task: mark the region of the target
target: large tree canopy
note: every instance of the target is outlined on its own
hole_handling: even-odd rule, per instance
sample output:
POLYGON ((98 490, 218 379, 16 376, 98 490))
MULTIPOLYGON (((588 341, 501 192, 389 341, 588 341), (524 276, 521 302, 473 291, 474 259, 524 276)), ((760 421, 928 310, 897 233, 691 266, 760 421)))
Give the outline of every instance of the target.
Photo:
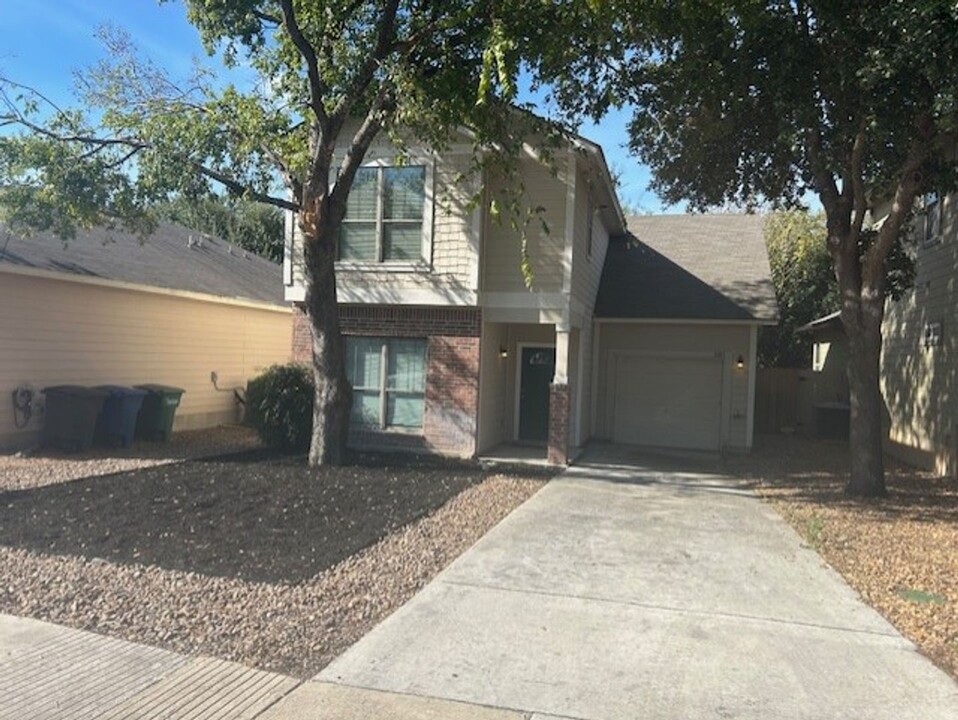
POLYGON ((809 192, 817 195, 826 217, 824 238, 840 288, 842 321, 849 339, 850 363, 852 470, 848 490, 860 494, 883 494, 878 368, 889 256, 900 241, 917 196, 931 190, 947 191, 955 186, 955 141, 958 119, 958 6, 950 0, 747 0, 670 0, 624 5, 625 50, 608 85, 566 82, 562 95, 580 111, 600 113, 610 104, 631 102, 636 109, 630 128, 631 148, 653 170, 653 186, 668 202, 686 202, 695 209, 731 204, 746 206, 801 204, 809 192))
POLYGON ((345 446, 351 395, 346 379, 336 300, 335 265, 336 239, 354 177, 373 141, 382 133, 441 149, 456 129, 467 128, 477 149, 477 166, 495 162, 506 174, 522 143, 532 137, 554 139, 556 128, 514 108, 516 76, 524 68, 535 81, 542 67, 557 69, 583 38, 596 36, 609 17, 601 0, 506 0, 183 0, 207 49, 255 75, 255 81, 244 87, 203 71, 179 80, 138 54, 135 44, 120 31, 103 32, 109 59, 79 76, 83 111, 57 107, 38 92, 7 79, 0 84, 0 124, 21 130, 0 136, 0 204, 9 225, 50 229, 68 238, 78 226, 117 222, 145 232, 153 222, 147 208, 176 196, 197 197, 218 190, 294 212, 302 236, 307 287, 305 309, 311 321, 316 394, 311 462, 340 462, 345 446))

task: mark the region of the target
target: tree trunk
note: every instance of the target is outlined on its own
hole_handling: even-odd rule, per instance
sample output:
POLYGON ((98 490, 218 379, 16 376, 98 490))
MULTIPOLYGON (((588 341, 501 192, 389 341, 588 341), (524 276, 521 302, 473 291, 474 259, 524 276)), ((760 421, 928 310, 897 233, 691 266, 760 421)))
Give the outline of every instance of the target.
POLYGON ((861 314, 867 316, 860 322, 845 324, 848 343, 847 377, 849 382, 850 402, 850 438, 851 472, 845 491, 850 495, 871 497, 882 496, 886 494, 883 461, 882 414, 883 407, 879 375, 881 344, 881 321, 883 307, 871 307, 861 314))
POLYGON ((309 460, 311 466, 343 464, 345 458, 350 414, 352 403, 352 391, 345 374, 345 347, 340 333, 334 268, 336 244, 325 237, 304 238, 305 260, 308 279, 306 294, 306 312, 311 324, 313 371, 316 389, 314 401, 313 426, 309 460))

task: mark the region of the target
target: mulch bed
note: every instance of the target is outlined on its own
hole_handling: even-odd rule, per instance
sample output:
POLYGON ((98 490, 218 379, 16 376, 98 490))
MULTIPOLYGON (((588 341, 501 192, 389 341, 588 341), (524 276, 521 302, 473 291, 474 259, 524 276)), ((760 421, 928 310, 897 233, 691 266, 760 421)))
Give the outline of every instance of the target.
POLYGON ((0 495, 0 545, 54 554, 98 558, 118 563, 134 563, 258 582, 298 582, 332 566, 394 530, 430 512, 483 477, 482 469, 466 464, 396 457, 359 459, 358 464, 339 468, 308 468, 301 457, 284 457, 263 451, 222 459, 195 461, 43 487, 0 495))
POLYGON ((813 548, 871 604, 939 666, 958 677, 958 482, 886 460, 887 498, 877 499, 852 499, 843 493, 848 474, 848 453, 846 444, 783 437, 762 438, 751 456, 729 459, 730 470, 757 481, 756 490, 770 502, 813 548))

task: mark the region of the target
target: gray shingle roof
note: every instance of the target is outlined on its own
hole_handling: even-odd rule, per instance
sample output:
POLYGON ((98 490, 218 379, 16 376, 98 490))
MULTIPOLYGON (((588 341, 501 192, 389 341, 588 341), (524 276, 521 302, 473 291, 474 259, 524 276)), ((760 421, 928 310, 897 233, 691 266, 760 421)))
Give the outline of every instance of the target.
POLYGON ((47 233, 38 233, 23 239, 0 226, 0 271, 3 264, 177 290, 181 290, 284 305, 281 266, 252 253, 247 253, 220 239, 207 237, 178 225, 164 224, 142 242, 138 237, 121 230, 98 229, 78 232, 77 237, 67 243, 47 233))
POLYGON ((603 270, 595 311, 596 317, 607 318, 742 320, 773 323, 777 318, 777 307, 763 234, 764 216, 739 214, 686 215, 634 216, 627 218, 629 234, 611 241, 603 270))

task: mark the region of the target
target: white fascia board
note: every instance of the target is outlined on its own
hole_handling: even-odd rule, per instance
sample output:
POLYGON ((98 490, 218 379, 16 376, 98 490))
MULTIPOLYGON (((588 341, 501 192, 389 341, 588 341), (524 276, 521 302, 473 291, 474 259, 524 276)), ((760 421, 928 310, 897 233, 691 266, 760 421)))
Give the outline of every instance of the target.
POLYGON ((399 305, 463 307, 477 305, 477 295, 475 291, 458 288, 428 288, 404 289, 376 286, 372 287, 339 287, 337 291, 338 303, 378 305, 390 304, 399 305))
POLYGON ((564 250, 562 260, 562 291, 567 295, 571 293, 572 283, 575 234, 575 212, 577 185, 577 162, 576 153, 570 149, 567 157, 566 180, 565 235, 564 250))
MULTIPOLYGON (((623 232, 627 229, 625 218, 615 187, 602 147, 596 143, 580 137, 575 137, 572 144, 590 154, 599 169, 606 191, 612 200, 615 216, 623 232)), ((609 233, 614 235, 619 233, 609 233)))
POLYGON ((479 295, 482 307, 499 308, 521 308, 566 310, 570 299, 566 294, 560 292, 552 293, 518 292, 484 292, 479 295))

